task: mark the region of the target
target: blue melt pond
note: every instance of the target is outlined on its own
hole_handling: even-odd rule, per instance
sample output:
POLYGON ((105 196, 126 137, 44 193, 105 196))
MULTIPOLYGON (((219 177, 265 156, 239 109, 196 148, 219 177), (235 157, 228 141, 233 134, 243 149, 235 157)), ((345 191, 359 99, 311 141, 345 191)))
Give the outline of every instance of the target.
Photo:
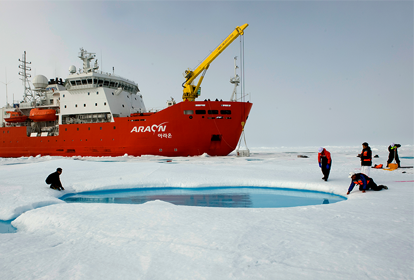
MULTIPOLYGON (((348 199, 345 197, 329 193, 305 190, 286 189, 276 188, 244 187, 210 187, 208 188, 148 188, 95 191, 64 195, 61 199, 68 203, 109 203, 132 204, 142 204, 149 201, 160 200, 178 205, 209 207, 259 208, 274 208, 329 204, 338 202, 348 199)), ((11 224, 12 220, 4 221, 0 221, 0 233, 12 233, 17 231, 11 224)))
POLYGON ((273 188, 243 187, 210 187, 208 188, 153 188, 139 189, 96 191, 65 195, 61 199, 68 203, 109 203, 132 204, 141 204, 149 201, 160 200, 168 202, 177 205, 212 207, 258 208, 275 208, 327 204, 333 203, 346 200, 345 197, 334 194, 314 191, 273 188))
POLYGON ((17 231, 16 228, 14 228, 11 224, 12 220, 5 221, 1 220, 0 221, 0 233, 13 233, 17 231))

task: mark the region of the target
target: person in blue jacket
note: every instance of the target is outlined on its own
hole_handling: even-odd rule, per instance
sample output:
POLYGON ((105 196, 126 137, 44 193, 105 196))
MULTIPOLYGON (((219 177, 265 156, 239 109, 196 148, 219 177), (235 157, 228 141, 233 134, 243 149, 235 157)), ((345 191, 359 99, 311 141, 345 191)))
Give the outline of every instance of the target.
POLYGON ((383 189, 388 189, 388 187, 383 185, 379 185, 379 186, 375 183, 373 179, 362 173, 357 173, 351 172, 349 175, 352 181, 348 189, 347 195, 351 194, 350 193, 353 189, 355 185, 359 185, 359 190, 365 193, 367 189, 368 190, 371 189, 375 191, 379 191, 383 189))

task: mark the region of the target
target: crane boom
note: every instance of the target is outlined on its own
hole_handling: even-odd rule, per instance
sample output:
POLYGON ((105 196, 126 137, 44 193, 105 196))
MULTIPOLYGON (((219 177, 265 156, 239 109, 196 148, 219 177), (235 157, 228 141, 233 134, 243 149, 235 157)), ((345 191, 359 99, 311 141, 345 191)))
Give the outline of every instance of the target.
POLYGON ((185 77, 186 81, 183 84, 183 100, 194 101, 198 96, 198 91, 200 87, 201 83, 208 68, 215 58, 219 55, 239 36, 244 34, 243 32, 245 28, 249 25, 247 23, 241 26, 237 26, 233 32, 213 51, 210 54, 194 71, 189 69, 185 71, 185 77), (192 85, 192 82, 201 74, 202 74, 196 86, 192 85))

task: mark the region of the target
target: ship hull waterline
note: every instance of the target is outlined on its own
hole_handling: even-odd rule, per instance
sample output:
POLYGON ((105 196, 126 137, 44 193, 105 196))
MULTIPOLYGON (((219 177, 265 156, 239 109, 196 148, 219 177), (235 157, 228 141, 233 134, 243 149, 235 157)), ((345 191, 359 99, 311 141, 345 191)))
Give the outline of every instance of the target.
POLYGON ((245 102, 203 101, 190 102, 186 101, 176 104, 154 114, 145 114, 141 116, 113 118, 115 122, 74 124, 65 124, 59 125, 59 136, 43 136, 31 137, 27 135, 27 130, 25 126, 15 127, 0 127, 0 157, 15 157, 44 155, 57 156, 121 156, 126 154, 134 156, 148 155, 171 156, 197 156, 205 153, 211 156, 225 156, 235 150, 253 103, 245 102), (228 113, 222 114, 223 111, 228 113))

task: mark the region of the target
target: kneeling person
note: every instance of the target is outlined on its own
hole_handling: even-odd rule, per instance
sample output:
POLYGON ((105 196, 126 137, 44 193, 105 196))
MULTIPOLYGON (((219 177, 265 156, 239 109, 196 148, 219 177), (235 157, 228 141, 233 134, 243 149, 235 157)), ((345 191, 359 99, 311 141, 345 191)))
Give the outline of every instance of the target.
POLYGON ((388 187, 383 185, 379 185, 379 187, 373 180, 373 179, 362 173, 356 173, 352 172, 348 175, 352 180, 347 193, 348 196, 353 189, 355 185, 359 185, 359 190, 360 190, 364 193, 366 192, 364 191, 371 189, 375 191, 379 191, 383 189, 388 189, 388 187))
POLYGON ((61 191, 59 190, 64 190, 63 186, 62 185, 59 177, 62 172, 62 170, 61 168, 57 168, 56 172, 52 173, 47 177, 46 182, 48 184, 50 184, 50 188, 55 189, 61 191))

